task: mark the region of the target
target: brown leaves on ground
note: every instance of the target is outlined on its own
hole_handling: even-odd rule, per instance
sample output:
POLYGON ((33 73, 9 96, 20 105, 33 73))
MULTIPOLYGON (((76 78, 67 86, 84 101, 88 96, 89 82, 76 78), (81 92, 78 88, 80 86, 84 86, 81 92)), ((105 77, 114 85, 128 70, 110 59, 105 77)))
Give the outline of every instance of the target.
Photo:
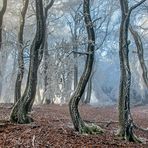
MULTIPOLYGON (((63 106, 55 105, 47 105, 35 106, 31 114, 34 120, 34 122, 30 124, 25 124, 19 125, 8 122, 9 118, 10 110, 11 110, 10 105, 2 104, 0 106, 0 148, 85 148, 114 148, 119 147, 132 148, 139 148, 148 147, 148 141, 144 144, 136 144, 127 142, 121 140, 115 135, 117 130, 117 107, 99 107, 95 108, 87 105, 80 105, 80 111, 83 118, 87 122, 92 122, 99 125, 105 129, 105 133, 101 135, 81 135, 74 130, 69 114, 67 105, 61 105, 63 106)), ((131 109, 136 123, 144 128, 148 127, 148 105, 143 107, 138 107, 131 109)), ((136 134, 141 137, 148 139, 148 132, 146 132, 135 130, 136 134)))

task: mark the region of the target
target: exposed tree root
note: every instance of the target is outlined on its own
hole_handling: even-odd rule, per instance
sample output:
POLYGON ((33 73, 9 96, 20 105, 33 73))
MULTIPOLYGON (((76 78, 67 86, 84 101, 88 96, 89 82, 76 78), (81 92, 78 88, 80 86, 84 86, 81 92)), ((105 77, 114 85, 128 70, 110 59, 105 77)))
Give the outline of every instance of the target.
POLYGON ((130 142, 141 143, 143 142, 133 133, 133 126, 134 128, 132 120, 129 120, 129 122, 126 128, 125 135, 125 139, 130 142))
POLYGON ((144 132, 148 132, 148 128, 144 129, 146 128, 142 128, 137 125, 134 123, 133 124, 134 128, 137 129, 138 129, 144 132))
POLYGON ((33 122, 33 119, 29 116, 22 112, 21 113, 17 112, 18 113, 11 113, 10 120, 11 122, 21 124, 27 124, 33 122))
POLYGON ((33 119, 31 117, 27 116, 23 118, 14 118, 16 119, 12 118, 10 120, 11 122, 21 124, 27 124, 33 122, 33 119))
POLYGON ((123 133, 120 129, 118 129, 116 135, 120 140, 125 140, 125 137, 123 133))
POLYGON ((141 138, 139 138, 133 133, 134 124, 133 126, 133 120, 129 120, 127 125, 125 131, 123 131, 119 130, 117 134, 117 135, 120 139, 130 141, 128 142, 141 143, 143 142, 139 139, 141 138))
POLYGON ((139 138, 134 134, 133 133, 131 134, 128 136, 127 135, 125 139, 130 142, 141 143, 143 142, 139 139, 141 138, 139 138))
POLYGON ((81 125, 80 131, 78 131, 82 134, 91 134, 95 135, 104 133, 104 130, 100 127, 96 125, 93 124, 89 125, 85 123, 83 127, 81 125))

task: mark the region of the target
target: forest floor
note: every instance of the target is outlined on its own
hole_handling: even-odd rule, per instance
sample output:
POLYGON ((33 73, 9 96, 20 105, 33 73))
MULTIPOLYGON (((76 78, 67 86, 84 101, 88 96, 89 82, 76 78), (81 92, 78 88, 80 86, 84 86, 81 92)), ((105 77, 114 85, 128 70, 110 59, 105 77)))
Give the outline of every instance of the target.
MULTIPOLYGON (((31 115, 35 121, 29 124, 22 124, 20 125, 11 123, 8 121, 11 108, 10 104, 0 104, 0 148, 117 148, 123 147, 128 148, 148 148, 148 132, 140 131, 135 129, 135 132, 138 137, 142 137, 145 142, 142 144, 136 144, 127 142, 119 139, 116 135, 118 125, 117 120, 117 109, 115 106, 109 107, 94 107, 87 105, 80 105, 80 111, 82 116, 84 120, 88 122, 88 121, 93 122, 105 129, 104 133, 100 135, 81 135, 74 130, 69 114, 67 105, 45 105, 35 106, 31 114, 31 115)), ((148 127, 148 106, 143 106, 139 107, 136 107, 131 110, 135 121, 137 124, 145 128, 148 127)))

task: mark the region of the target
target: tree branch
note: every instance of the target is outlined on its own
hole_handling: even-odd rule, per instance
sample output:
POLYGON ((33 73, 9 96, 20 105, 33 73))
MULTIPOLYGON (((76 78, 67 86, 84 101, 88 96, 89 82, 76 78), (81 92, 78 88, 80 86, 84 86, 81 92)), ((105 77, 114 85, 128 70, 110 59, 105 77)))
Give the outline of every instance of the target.
POLYGON ((147 0, 142 0, 136 4, 129 9, 128 16, 129 16, 132 11, 139 6, 145 2, 147 0))

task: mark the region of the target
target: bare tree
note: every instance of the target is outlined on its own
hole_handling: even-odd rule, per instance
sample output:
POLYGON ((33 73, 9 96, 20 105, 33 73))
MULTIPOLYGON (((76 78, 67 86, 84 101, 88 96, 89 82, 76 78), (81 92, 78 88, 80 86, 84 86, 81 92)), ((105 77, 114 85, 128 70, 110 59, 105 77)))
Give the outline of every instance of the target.
POLYGON ((2 33, 3 25, 2 27, 3 23, 3 17, 6 11, 7 5, 7 0, 3 0, 3 6, 1 10, 0 11, 0 50, 1 52, 2 40, 2 33))
POLYGON ((19 47, 18 52, 18 70, 17 77, 15 85, 15 90, 14 103, 15 103, 20 99, 21 95, 21 88, 24 72, 24 60, 23 56, 24 46, 23 35, 25 22, 25 18, 28 6, 29 0, 24 0, 23 2, 23 6, 21 11, 20 14, 20 22, 18 34, 18 49, 19 47))
POLYGON ((130 19, 131 12, 140 5, 147 0, 143 0, 139 2, 133 6, 129 9, 128 2, 128 0, 120 0, 120 4, 121 8, 122 18, 120 28, 119 50, 120 66, 121 74, 120 78, 119 97, 119 103, 118 107, 119 111, 119 131, 118 135, 124 139, 129 140, 127 141, 139 142, 139 141, 133 133, 133 121, 130 112, 130 92, 131 78, 131 74, 129 62, 129 55, 128 57, 129 50, 128 45, 129 47, 128 35, 128 31, 130 19))
POLYGON ((48 67, 48 57, 49 59, 48 45, 47 38, 48 40, 48 35, 47 30, 48 32, 47 28, 47 24, 48 12, 50 8, 51 8, 54 3, 55 0, 51 0, 45 7, 44 22, 45 20, 45 41, 43 47, 44 45, 43 49, 44 47, 44 51, 43 55, 44 54, 43 58, 44 62, 43 60, 44 64, 44 90, 43 101, 44 99, 46 103, 49 104, 53 101, 49 100, 51 99, 50 96, 47 96, 48 80, 48 73, 47 75, 48 67))
POLYGON ((88 134, 101 133, 102 131, 102 129, 100 127, 96 126, 88 126, 82 119, 79 113, 78 109, 78 105, 81 98, 85 89, 87 83, 91 74, 94 59, 95 43, 95 33, 93 27, 93 23, 91 19, 90 12, 90 8, 89 10, 90 5, 90 1, 88 0, 84 0, 83 3, 83 12, 85 24, 87 30, 88 38, 88 43, 87 52, 88 52, 86 61, 85 66, 85 68, 81 77, 75 90, 75 91, 72 96, 69 103, 69 109, 71 117, 75 130, 80 132, 81 133, 90 133, 88 134))
POLYGON ((28 123, 32 121, 32 120, 28 115, 28 113, 30 109, 31 108, 35 98, 37 82, 37 71, 40 63, 42 59, 43 51, 42 44, 43 46, 44 39, 45 37, 44 32, 45 34, 44 27, 45 27, 44 24, 43 5, 42 0, 36 0, 36 17, 37 23, 36 34, 31 46, 30 53, 30 61, 28 77, 26 87, 24 93, 21 98, 17 101, 13 108, 11 112, 10 119, 12 122, 21 123, 28 123))
POLYGON ((136 30, 135 31, 131 25, 130 25, 129 29, 134 39, 136 46, 139 60, 142 70, 142 74, 144 82, 147 88, 148 88, 148 73, 146 65, 144 59, 144 53, 143 44, 140 36, 136 30))
MULTIPOLYGON (((2 60, 1 58, 2 62, 4 57, 5 58, 6 57, 1 54, 3 54, 2 51, 2 37, 3 23, 3 17, 6 11, 7 7, 7 0, 3 0, 3 5, 1 10, 0 11, 0 53, 2 56, 1 55, 2 60)), ((0 69, 0 97, 1 99, 2 87, 3 73, 3 69, 4 71, 3 66, 1 66, 0 69)))

